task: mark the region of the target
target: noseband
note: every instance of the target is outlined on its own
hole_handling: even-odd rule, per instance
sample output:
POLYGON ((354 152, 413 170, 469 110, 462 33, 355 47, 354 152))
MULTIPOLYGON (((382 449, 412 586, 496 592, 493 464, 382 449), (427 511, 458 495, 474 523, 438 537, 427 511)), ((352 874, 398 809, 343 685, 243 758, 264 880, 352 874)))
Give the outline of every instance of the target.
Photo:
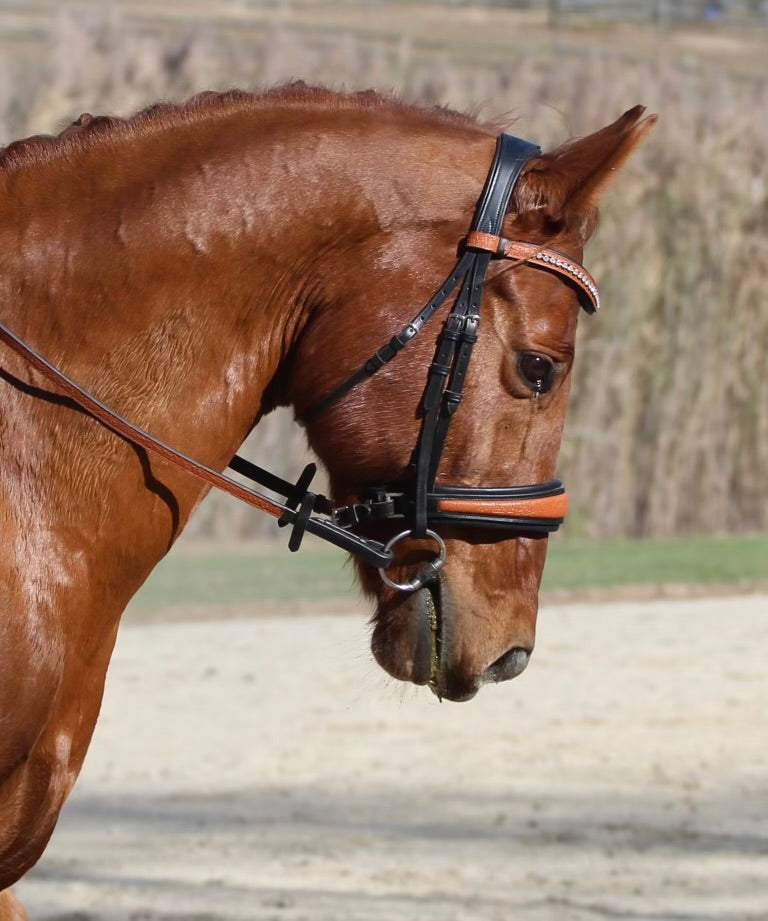
POLYGON ((458 293, 438 339, 435 357, 429 369, 421 409, 422 422, 408 483, 384 484, 366 490, 357 503, 335 508, 328 498, 308 491, 316 467, 310 464, 293 484, 236 455, 229 464, 230 469, 287 498, 282 504, 188 457, 117 414, 61 371, 0 322, 0 338, 99 422, 128 441, 163 458, 209 485, 216 487, 277 518, 280 526, 292 526, 288 549, 298 550, 306 530, 356 555, 379 570, 383 580, 395 589, 413 592, 431 580, 446 561, 445 545, 438 531, 443 525, 462 528, 500 529, 518 534, 541 535, 557 530, 567 513, 567 495, 561 481, 497 488, 438 485, 435 480, 451 420, 459 407, 474 345, 477 339, 484 285, 489 264, 493 259, 508 259, 553 273, 575 289, 581 304, 589 314, 599 308, 599 296, 594 280, 579 263, 556 251, 525 242, 507 240, 499 235, 512 191, 527 162, 541 153, 539 146, 503 133, 498 139, 495 156, 469 232, 454 270, 420 312, 355 372, 304 415, 304 422, 310 421, 377 372, 406 347, 458 287, 458 293), (410 582, 396 583, 385 572, 393 562, 395 545, 407 538, 432 538, 439 552, 410 582), (356 533, 360 525, 391 520, 403 523, 398 534, 385 544, 356 533))

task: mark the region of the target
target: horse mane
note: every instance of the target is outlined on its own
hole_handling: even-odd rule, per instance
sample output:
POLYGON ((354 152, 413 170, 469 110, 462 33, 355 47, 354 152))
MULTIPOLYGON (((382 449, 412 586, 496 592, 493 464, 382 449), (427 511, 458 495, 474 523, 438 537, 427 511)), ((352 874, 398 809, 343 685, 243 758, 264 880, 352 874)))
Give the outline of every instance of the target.
POLYGON ((22 167, 33 166, 86 149, 106 140, 147 135, 157 131, 187 125, 213 117, 222 117, 245 110, 263 108, 274 105, 333 109, 388 109, 453 124, 479 127, 476 117, 439 106, 426 107, 406 102, 393 94, 384 94, 371 90, 344 92, 308 85, 300 80, 257 93, 234 89, 223 92, 205 91, 179 103, 156 103, 126 118, 114 116, 95 116, 85 113, 57 134, 42 134, 15 141, 0 150, 0 170, 9 171, 22 167))

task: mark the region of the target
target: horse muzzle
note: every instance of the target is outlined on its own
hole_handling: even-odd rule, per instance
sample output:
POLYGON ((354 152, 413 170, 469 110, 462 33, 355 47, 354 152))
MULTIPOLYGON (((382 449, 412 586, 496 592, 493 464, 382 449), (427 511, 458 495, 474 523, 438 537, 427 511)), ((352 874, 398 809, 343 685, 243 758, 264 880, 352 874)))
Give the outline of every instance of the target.
POLYGON ((527 667, 533 648, 535 609, 530 617, 507 618, 502 610, 482 610, 478 602, 462 604, 452 587, 450 578, 441 573, 425 586, 406 595, 401 592, 380 604, 372 639, 372 651, 379 665, 393 677, 420 685, 427 685, 440 700, 467 701, 474 697, 484 684, 501 682, 516 677, 527 667))

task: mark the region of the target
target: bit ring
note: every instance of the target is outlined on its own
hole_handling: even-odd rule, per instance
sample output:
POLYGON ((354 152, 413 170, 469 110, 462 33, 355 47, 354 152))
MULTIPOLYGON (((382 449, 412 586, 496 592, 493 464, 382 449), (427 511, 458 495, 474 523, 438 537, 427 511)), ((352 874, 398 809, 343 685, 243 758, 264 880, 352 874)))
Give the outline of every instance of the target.
MULTIPOLYGON (((385 584, 396 590, 408 592, 414 592, 426 585, 439 571, 445 565, 447 554, 446 547, 442 538, 434 531, 427 529, 424 534, 436 542, 438 553, 436 557, 422 568, 413 579, 402 583, 396 582, 388 576, 384 567, 378 568, 379 576, 385 584)), ((413 535, 411 529, 395 535, 385 546, 385 551, 391 551, 402 540, 413 535)))

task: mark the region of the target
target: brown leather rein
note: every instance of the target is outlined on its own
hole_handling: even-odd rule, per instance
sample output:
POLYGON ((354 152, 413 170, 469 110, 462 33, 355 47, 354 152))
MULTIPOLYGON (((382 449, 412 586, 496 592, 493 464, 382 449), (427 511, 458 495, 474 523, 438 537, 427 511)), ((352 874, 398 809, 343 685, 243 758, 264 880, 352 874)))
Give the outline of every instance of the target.
MULTIPOLYGON (((297 483, 291 484, 274 477, 274 487, 277 491, 282 484, 287 487, 284 494, 292 497, 285 506, 192 458, 124 418, 99 400, 38 353, 0 321, 0 339, 22 357, 73 402, 101 424, 129 442, 162 458, 181 470, 210 486, 218 489, 277 519, 280 525, 293 524, 298 516, 296 509, 314 472, 314 465, 309 465, 297 483)), ((374 541, 365 541, 331 521, 312 517, 304 523, 304 529, 350 552, 362 555, 373 566, 388 566, 392 560, 392 553, 383 550, 383 545, 374 541)), ((243 461, 245 468, 251 466, 248 461, 243 461)))

